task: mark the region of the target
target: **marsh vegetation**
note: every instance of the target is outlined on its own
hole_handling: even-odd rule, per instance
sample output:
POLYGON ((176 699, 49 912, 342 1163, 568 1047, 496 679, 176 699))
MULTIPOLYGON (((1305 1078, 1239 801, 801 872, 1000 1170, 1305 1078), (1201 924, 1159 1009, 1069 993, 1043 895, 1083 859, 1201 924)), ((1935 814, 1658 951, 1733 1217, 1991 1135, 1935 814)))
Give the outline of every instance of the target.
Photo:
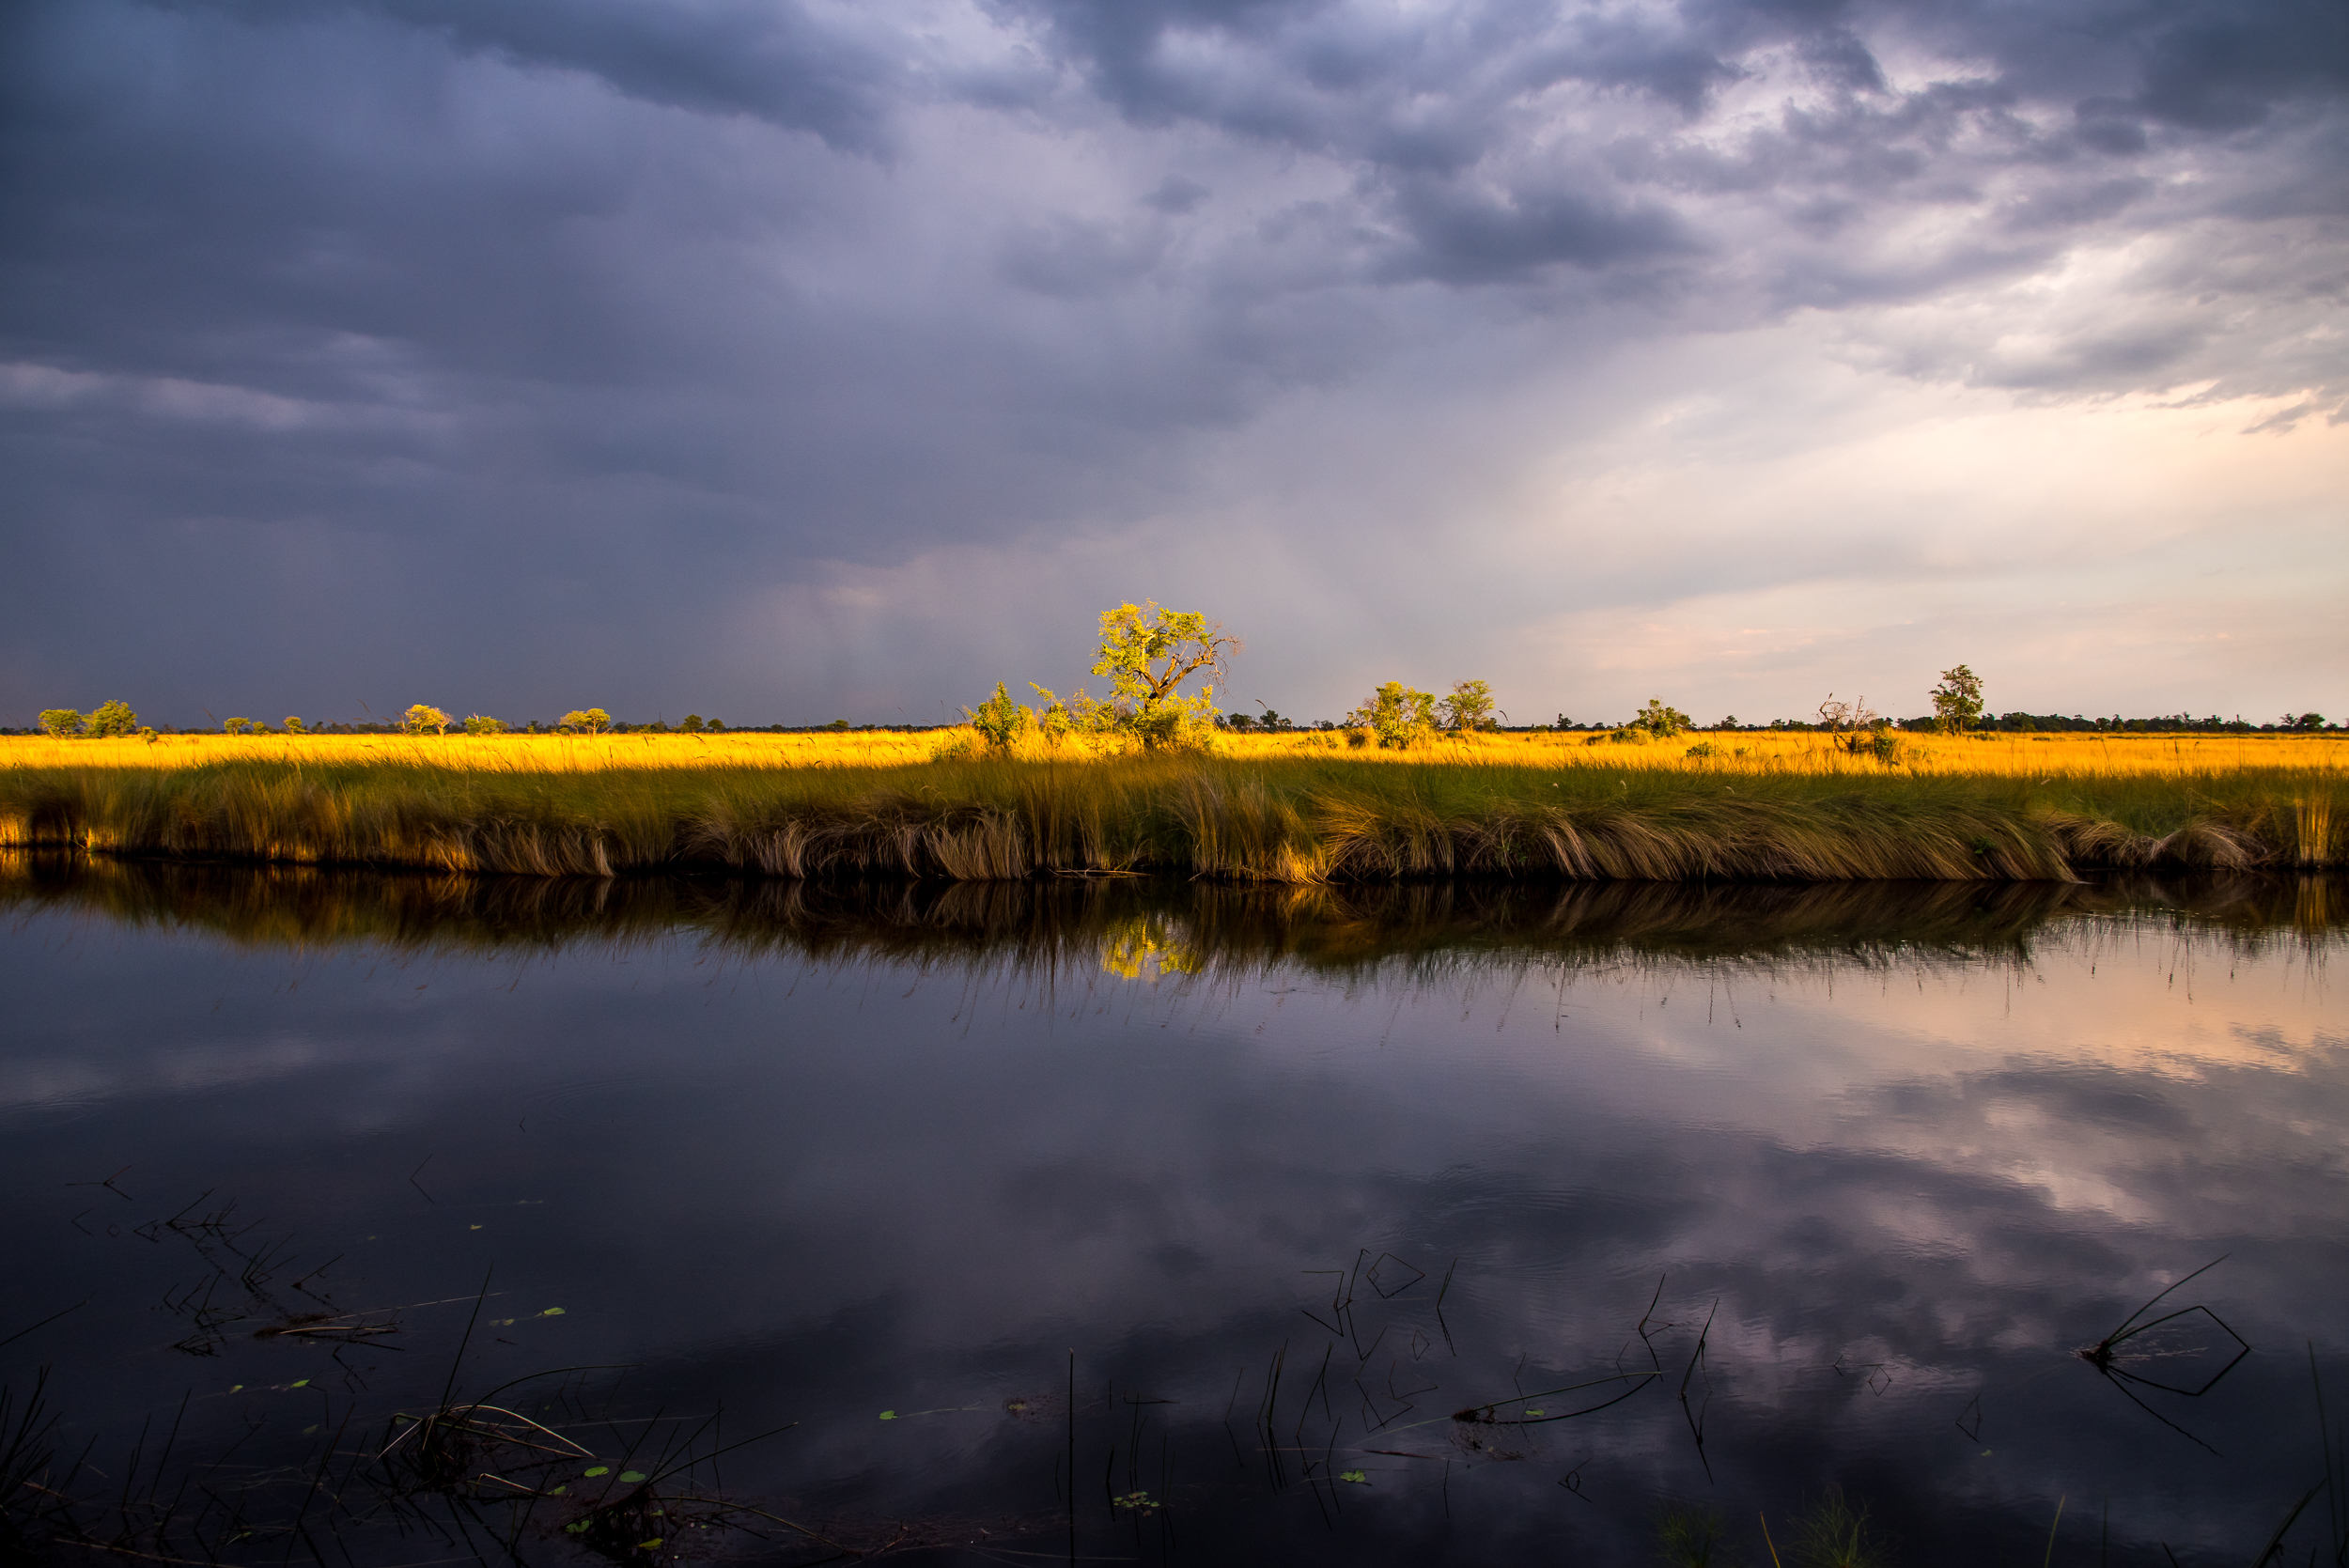
POLYGON ((940 757, 919 737, 301 737, 0 742, 0 844, 110 853, 586 877, 692 868, 786 877, 878 874, 969 879, 1150 872, 1298 883, 1406 877, 2064 879, 2089 868, 2322 866, 2341 859, 2345 753, 2319 737, 2205 740, 1904 737, 1897 765, 1818 735, 1591 747, 1573 735, 1470 735, 1417 752, 1350 748, 1326 733, 1229 737, 1211 755, 1175 748, 1090 751, 1038 742, 940 757))

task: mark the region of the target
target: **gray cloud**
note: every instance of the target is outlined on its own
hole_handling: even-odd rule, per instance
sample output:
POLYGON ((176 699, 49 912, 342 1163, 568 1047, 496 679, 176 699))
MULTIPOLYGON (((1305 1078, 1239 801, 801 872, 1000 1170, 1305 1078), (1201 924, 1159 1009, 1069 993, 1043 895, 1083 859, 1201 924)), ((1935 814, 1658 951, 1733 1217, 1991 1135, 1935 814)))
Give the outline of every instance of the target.
MULTIPOLYGON (((350 0, 337 5, 104 0, 11 8, 0 74, 0 525, 14 558, 58 580, 96 579, 230 691, 266 686, 331 627, 336 688, 386 666, 438 680, 500 665, 525 706, 568 676, 644 684, 614 700, 655 706, 685 670, 776 657, 739 630, 761 598, 941 552, 1104 541, 1242 489, 1305 495, 1317 481, 1234 442, 1288 411, 1351 398, 1361 423, 1410 425, 1416 398, 1512 410, 1543 362, 1833 317, 1855 362, 1917 380, 2074 399, 2176 389, 2340 402, 2341 353, 2318 324, 2342 302, 2349 47, 2339 8, 2293 1, 2073 0, 2051 6, 1695 3, 1610 9, 1486 0, 1401 13, 1332 0, 1009 0, 930 7, 350 0), (258 589, 272 613, 219 619, 179 607, 258 589), (623 640, 649 634, 674 651, 647 664, 623 640)), ((0 643, 0 703, 46 706, 69 679, 153 683, 161 648, 71 598, 32 605, 0 643)), ((745 683, 728 702, 831 702, 815 677, 786 691, 745 683)), ((1285 544, 1299 560, 1328 553, 1303 503, 1285 544)), ((196 687, 173 683, 153 697, 192 720, 196 687)))

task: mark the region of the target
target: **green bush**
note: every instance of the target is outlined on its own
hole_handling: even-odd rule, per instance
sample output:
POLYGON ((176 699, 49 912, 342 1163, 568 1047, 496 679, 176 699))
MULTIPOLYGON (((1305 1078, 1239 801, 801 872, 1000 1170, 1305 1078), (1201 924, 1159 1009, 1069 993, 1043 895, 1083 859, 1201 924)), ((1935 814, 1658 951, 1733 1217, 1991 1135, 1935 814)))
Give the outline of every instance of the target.
POLYGON ((130 735, 137 729, 137 716, 127 704, 118 700, 111 700, 102 704, 89 714, 86 722, 89 734, 95 737, 114 737, 130 735))
POLYGON ((1360 732, 1384 749, 1406 749, 1431 741, 1437 733, 1437 700, 1432 694, 1408 688, 1400 682, 1392 680, 1381 684, 1364 703, 1347 716, 1346 722, 1350 732, 1360 732))
POLYGON ((1034 721, 1034 711, 1010 698, 1005 682, 999 680, 993 695, 976 707, 963 709, 973 730, 994 748, 1007 750, 1031 728, 1034 721))
POLYGON ((1670 739, 1692 726, 1692 722, 1688 715, 1665 704, 1658 698, 1651 697, 1646 705, 1631 722, 1632 726, 1644 731, 1655 739, 1670 739))
POLYGON ((83 734, 86 722, 84 715, 77 710, 67 708, 41 710, 39 717, 39 722, 42 730, 54 737, 61 738, 83 734))

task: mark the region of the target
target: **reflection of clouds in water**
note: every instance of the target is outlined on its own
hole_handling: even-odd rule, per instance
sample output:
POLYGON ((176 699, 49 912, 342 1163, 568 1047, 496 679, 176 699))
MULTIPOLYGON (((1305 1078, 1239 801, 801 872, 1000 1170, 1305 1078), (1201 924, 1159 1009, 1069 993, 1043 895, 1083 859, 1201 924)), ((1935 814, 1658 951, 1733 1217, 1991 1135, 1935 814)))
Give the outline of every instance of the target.
MULTIPOLYGON (((1734 1487, 1797 1473, 1802 1486, 1893 1450, 1920 1492, 1968 1485, 1979 1452, 1942 1452, 1956 1407, 1981 1397, 2005 1497, 2113 1482, 2097 1457, 2143 1439, 2069 1357, 2181 1270, 2233 1250, 2207 1289, 2256 1343, 2326 1331, 2349 1192, 2336 1129, 2349 1120, 2349 1052, 2302 948, 2154 924, 2035 924, 2028 947, 1547 955, 1497 939, 1382 958, 1375 927, 1308 951, 1231 934, 1206 907, 1090 929, 1066 966, 815 944, 734 958, 716 984, 692 940, 633 948, 626 970, 568 962, 515 978, 498 949, 370 978, 366 962, 311 965, 289 993, 265 960, 226 987, 181 983, 218 960, 207 941, 132 936, 77 960, 94 993, 136 1002, 138 1028, 93 1028, 87 1003, 32 1008, 9 1067, 84 1073, 56 1091, 114 1096, 93 1129, 193 1170, 235 1139, 297 1172, 348 1160, 344 1133, 360 1121, 402 1153, 377 1173, 394 1188, 428 1145, 441 1203, 550 1196, 525 1221, 499 1219, 502 1268, 571 1305, 582 1359, 658 1357, 675 1377, 807 1406, 833 1475, 900 1462, 913 1440, 970 1464, 958 1438, 876 1436, 870 1410, 964 1404, 1080 1343, 1087 1359, 1208 1408, 1284 1340, 1319 1357, 1315 1268, 1347 1268, 1364 1247, 1450 1280, 1438 1413, 1475 1400, 1566 1380, 1617 1357, 1661 1276, 1659 1354, 1678 1379, 1712 1303, 1710 1454, 1734 1487), (181 1094, 231 1083, 237 1105, 192 1117, 181 1094), (1168 950, 1202 958, 1193 974, 1145 960, 1168 950)), ((1605 1416, 1597 1474, 1657 1490, 1697 1483, 1677 1405, 1653 1394, 1605 1416)), ((2254 1358, 2207 1414, 2246 1464, 2286 1441, 2246 1421, 2288 1376, 2254 1358)), ((1358 1364, 1373 1388, 1440 1337, 1425 1287, 1380 1307, 1393 1341, 1358 1364)), ((10 993, 31 996, 45 960, 21 942, 5 949, 10 993)), ((1560 1470, 1582 1453, 1576 1427, 1543 1435, 1539 1461, 1560 1470)), ((2154 1454, 2145 1484, 2225 1495, 2154 1454)))

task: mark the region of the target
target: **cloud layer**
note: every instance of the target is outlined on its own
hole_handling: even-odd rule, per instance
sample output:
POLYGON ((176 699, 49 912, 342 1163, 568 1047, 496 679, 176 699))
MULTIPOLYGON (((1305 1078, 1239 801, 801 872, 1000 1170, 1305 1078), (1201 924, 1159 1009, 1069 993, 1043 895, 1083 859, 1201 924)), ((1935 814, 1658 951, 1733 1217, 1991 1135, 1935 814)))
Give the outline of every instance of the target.
POLYGON ((976 691, 974 667, 1072 684, 1095 611, 1126 597, 1200 603, 1251 635, 1252 692, 1290 712, 1341 707, 1376 678, 1492 675, 1514 708, 1600 715, 1668 684, 1682 706, 1799 712, 1827 686, 1919 687, 1957 658, 1992 671, 1996 706, 2319 707, 2349 645, 2318 609, 2342 587, 2349 17, 2311 3, 1410 5, 1313 0, 1003 0, 983 4, 101 1, 13 8, 6 20, 0 305, 0 526, 30 593, 0 640, 0 700, 12 709, 123 695, 169 722, 224 710, 345 714, 419 699, 526 715, 591 700, 637 715, 718 709, 736 722, 924 718, 976 691))

